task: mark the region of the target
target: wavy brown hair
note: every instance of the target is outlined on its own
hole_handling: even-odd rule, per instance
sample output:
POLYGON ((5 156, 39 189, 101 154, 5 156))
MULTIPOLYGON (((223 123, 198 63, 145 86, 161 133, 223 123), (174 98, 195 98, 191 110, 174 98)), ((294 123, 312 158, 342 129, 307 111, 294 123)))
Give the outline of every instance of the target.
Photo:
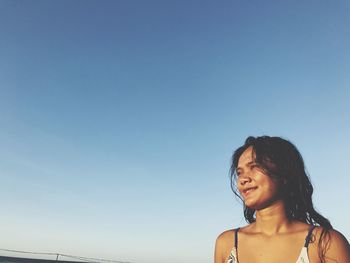
MULTIPOLYGON (((321 235, 318 244, 318 251, 321 262, 324 262, 325 252, 329 243, 329 231, 332 227, 330 221, 315 210, 312 200, 313 187, 309 178, 305 170, 304 162, 300 153, 292 143, 280 137, 271 137, 267 136, 255 137, 250 136, 246 139, 244 144, 235 151, 232 157, 232 162, 230 170, 231 180, 231 187, 236 196, 242 199, 237 189, 236 180, 237 182, 237 176, 236 172, 239 159, 242 154, 247 148, 252 147, 253 158, 257 165, 269 176, 276 181, 279 187, 279 192, 284 203, 288 219, 300 221, 309 224, 322 227, 321 235)), ((248 223, 255 222, 255 210, 244 205, 244 217, 248 223)))

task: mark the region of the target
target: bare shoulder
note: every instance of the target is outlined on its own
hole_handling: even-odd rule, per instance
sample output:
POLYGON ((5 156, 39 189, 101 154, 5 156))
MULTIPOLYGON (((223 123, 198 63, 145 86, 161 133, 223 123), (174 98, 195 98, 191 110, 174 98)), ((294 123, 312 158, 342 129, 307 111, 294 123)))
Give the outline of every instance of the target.
POLYGON ((232 243, 234 235, 234 231, 235 231, 234 229, 230 229, 225 231, 220 234, 219 235, 217 238, 217 242, 224 243, 222 242, 227 242, 231 241, 231 243, 232 243))
POLYGON ((350 262, 350 247, 349 243, 343 234, 338 231, 333 229, 326 232, 323 227, 316 227, 314 231, 315 240, 319 242, 314 242, 314 245, 318 246, 317 250, 323 249, 323 253, 325 258, 326 263, 330 262, 331 263, 337 262, 338 263, 346 263, 350 262), (320 246, 317 245, 320 244, 320 246))
POLYGON ((215 247, 215 263, 221 263, 225 262, 229 255, 232 248, 233 248, 234 244, 234 229, 230 229, 223 232, 217 237, 215 247))
MULTIPOLYGON (((334 230, 329 231, 330 234, 330 238, 329 247, 326 251, 326 258, 333 259, 337 260, 339 263, 342 262, 350 262, 350 248, 349 243, 343 234, 338 231, 334 230)), ((329 261, 332 262, 332 260, 329 261)))
POLYGON ((333 240, 335 245, 345 245, 349 246, 349 242, 348 241, 343 234, 338 231, 334 229, 332 230, 330 230, 330 234, 331 240, 333 240))

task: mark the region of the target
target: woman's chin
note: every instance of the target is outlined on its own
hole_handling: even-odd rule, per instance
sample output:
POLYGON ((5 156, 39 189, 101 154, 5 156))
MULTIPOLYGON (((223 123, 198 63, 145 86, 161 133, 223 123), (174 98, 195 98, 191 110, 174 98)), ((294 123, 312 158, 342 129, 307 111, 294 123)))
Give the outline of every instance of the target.
POLYGON ((258 210, 262 208, 263 206, 264 208, 265 203, 260 200, 255 199, 251 198, 247 198, 244 202, 245 206, 251 209, 258 210))
POLYGON ((256 209, 256 203, 254 202, 245 201, 245 206, 251 209, 256 209))

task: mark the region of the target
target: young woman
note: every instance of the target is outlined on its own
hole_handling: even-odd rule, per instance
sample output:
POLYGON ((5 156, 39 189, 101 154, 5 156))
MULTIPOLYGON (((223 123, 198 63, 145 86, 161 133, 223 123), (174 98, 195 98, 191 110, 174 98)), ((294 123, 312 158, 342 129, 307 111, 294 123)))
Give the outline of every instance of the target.
POLYGON ((350 247, 348 242, 342 234, 334 230, 329 221, 314 209, 312 201, 313 188, 305 171, 303 160, 299 152, 293 144, 279 137, 261 136, 263 137, 248 137, 243 145, 234 152, 231 167, 231 186, 235 194, 244 201, 244 216, 249 224, 244 227, 226 231, 219 235, 216 241, 215 252, 215 263, 350 263, 350 247))

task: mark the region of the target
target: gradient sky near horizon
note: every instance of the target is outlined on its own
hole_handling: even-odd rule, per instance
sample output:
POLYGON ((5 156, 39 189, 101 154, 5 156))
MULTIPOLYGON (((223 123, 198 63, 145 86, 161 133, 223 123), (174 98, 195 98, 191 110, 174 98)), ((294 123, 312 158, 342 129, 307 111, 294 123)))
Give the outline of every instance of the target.
POLYGON ((334 227, 350 238, 348 199, 350 142, 350 48, 350 1, 245 1, 241 0, 221 1, 193 0, 159 1, 66 1, 32 1, 0 0, 0 175, 1 185, 0 248, 46 252, 53 252, 142 263, 163 263, 212 262, 215 239, 221 231, 245 224, 240 203, 234 197, 230 189, 228 172, 232 152, 250 135, 278 135, 291 140, 301 151, 315 189, 314 200, 316 208, 333 222, 334 227))

